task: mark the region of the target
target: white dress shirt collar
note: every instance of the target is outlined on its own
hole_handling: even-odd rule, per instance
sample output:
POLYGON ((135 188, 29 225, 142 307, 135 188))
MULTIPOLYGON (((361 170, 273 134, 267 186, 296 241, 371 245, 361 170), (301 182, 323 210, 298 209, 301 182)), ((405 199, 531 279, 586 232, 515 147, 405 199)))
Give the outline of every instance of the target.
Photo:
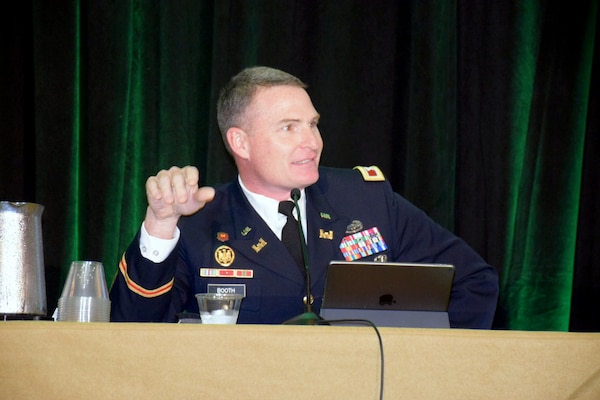
MULTIPOLYGON (((254 193, 248 190, 243 183, 240 176, 238 174, 238 181, 244 194, 252 206, 259 215, 267 224, 280 240, 281 238, 281 232, 286 222, 287 218, 278 212, 279 201, 273 199, 259 194, 254 193)), ((298 204, 301 211, 302 223, 303 230, 306 238, 307 227, 306 216, 306 201, 305 190, 302 188, 300 199, 298 200, 298 204)), ((294 213, 297 217, 295 210, 294 213)))

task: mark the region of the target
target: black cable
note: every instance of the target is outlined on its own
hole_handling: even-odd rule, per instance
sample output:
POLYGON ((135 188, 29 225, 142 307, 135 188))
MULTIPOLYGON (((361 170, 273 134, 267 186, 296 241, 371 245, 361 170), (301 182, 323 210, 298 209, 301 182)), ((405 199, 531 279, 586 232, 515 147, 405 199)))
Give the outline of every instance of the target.
POLYGON ((310 268, 308 260, 306 241, 303 228, 300 208, 298 202, 300 198, 301 194, 300 190, 296 188, 293 188, 290 195, 297 213, 297 224, 300 241, 301 246, 305 279, 306 296, 305 307, 305 312, 309 313, 312 312, 312 307, 313 297, 311 293, 311 286, 312 288, 311 279, 310 268))
POLYGON ((362 324, 371 326, 374 329, 379 341, 380 357, 380 388, 379 399, 383 400, 384 384, 384 370, 385 366, 384 359, 384 352, 382 338, 380 333, 376 325, 372 322, 368 320, 364 319, 338 319, 334 320, 321 320, 315 321, 315 325, 347 324, 349 323, 356 324, 362 324))

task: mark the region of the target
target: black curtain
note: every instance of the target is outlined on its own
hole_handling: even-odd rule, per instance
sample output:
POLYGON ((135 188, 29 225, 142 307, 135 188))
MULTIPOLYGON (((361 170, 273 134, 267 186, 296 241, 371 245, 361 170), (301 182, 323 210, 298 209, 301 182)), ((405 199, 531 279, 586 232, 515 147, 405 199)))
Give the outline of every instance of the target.
POLYGON ((104 262, 109 282, 113 278, 119 257, 139 227, 145 211, 144 179, 169 165, 197 164, 207 185, 234 178, 235 168, 224 150, 215 121, 215 100, 220 86, 245 66, 268 65, 293 73, 309 84, 309 92, 322 118, 320 128, 326 144, 321 164, 332 166, 379 165, 396 190, 468 242, 500 271, 501 297, 494 327, 505 329, 600 331, 600 270, 597 266, 600 226, 598 213, 600 170, 598 136, 598 2, 593 0, 570 3, 541 1, 395 1, 387 0, 155 1, 45 1, 27 0, 3 9, 0 86, 1 100, 0 200, 31 201, 44 204, 44 240, 49 309, 54 309, 71 259, 96 259, 104 262))

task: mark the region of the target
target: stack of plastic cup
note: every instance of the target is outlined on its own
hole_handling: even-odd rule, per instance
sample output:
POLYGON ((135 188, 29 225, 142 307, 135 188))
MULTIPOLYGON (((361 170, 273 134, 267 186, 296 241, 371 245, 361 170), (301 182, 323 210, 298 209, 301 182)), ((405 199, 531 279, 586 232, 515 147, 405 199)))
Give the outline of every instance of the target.
POLYGON ((107 286, 102 263, 94 261, 73 261, 62 293, 58 303, 57 321, 88 322, 109 322, 110 318, 110 303, 107 286))

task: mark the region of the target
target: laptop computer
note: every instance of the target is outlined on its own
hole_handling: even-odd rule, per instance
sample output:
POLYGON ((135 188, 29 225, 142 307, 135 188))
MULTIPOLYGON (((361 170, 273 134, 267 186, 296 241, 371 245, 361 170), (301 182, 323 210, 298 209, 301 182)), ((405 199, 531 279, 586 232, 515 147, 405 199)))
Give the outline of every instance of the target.
POLYGON ((328 267, 323 300, 320 312, 321 317, 327 320, 340 319, 366 319, 378 326, 405 327, 450 328, 447 312, 455 268, 455 266, 448 264, 399 263, 332 261, 328 267))

